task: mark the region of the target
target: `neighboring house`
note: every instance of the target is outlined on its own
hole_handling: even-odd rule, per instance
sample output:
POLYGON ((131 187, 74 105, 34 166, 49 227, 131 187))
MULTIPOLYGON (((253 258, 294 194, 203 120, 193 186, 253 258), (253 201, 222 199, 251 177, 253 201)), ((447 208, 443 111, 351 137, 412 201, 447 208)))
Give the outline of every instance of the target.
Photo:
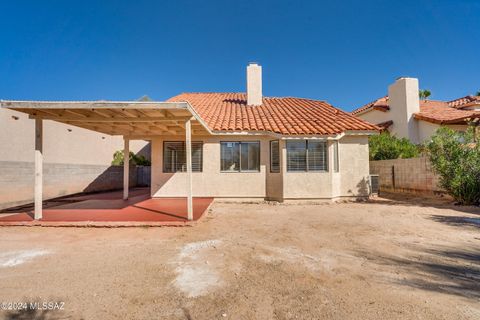
POLYGON ((357 109, 351 112, 354 116, 377 125, 390 132, 398 137, 410 139, 413 143, 420 143, 430 138, 440 126, 446 126, 456 130, 466 131, 469 122, 476 118, 480 118, 480 96, 468 96, 449 101, 425 100, 419 100, 419 90, 418 79, 412 78, 399 78, 395 83, 389 86, 387 96, 380 98, 357 109))
MULTIPOLYGON (((28 113, 36 118, 39 126, 42 120, 48 119, 69 124, 107 134, 124 136, 126 150, 131 139, 150 140, 152 166, 151 197, 188 197, 190 204, 192 197, 213 197, 221 199, 260 200, 299 200, 332 199, 347 197, 364 197, 369 195, 369 169, 368 136, 379 132, 379 128, 334 107, 323 101, 289 97, 262 97, 261 65, 250 64, 247 69, 247 93, 183 93, 165 102, 122 102, 108 101, 86 102, 52 102, 2 101, 3 107, 28 113), (85 117, 66 115, 57 110, 67 110, 84 113, 85 117), (190 149, 191 161, 186 160, 190 149)), ((124 198, 128 198, 128 191, 125 187, 124 198)), ((37 140, 41 141, 42 137, 37 135, 37 140)), ((128 173, 128 163, 124 166, 128 173)))

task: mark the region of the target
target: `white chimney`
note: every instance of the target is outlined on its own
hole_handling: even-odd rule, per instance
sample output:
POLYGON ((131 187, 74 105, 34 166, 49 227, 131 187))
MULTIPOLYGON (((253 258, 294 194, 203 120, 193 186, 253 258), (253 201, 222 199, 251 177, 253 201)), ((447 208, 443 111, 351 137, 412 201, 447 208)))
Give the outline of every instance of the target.
POLYGON ((419 143, 417 123, 413 117, 413 114, 420 111, 419 92, 419 81, 415 78, 402 77, 396 80, 394 84, 390 85, 388 89, 388 93, 391 118, 393 120, 393 124, 391 128, 391 132, 400 138, 407 138, 414 143, 419 143))
POLYGON ((256 63, 252 62, 247 67, 247 105, 258 106, 262 104, 262 67, 256 63))

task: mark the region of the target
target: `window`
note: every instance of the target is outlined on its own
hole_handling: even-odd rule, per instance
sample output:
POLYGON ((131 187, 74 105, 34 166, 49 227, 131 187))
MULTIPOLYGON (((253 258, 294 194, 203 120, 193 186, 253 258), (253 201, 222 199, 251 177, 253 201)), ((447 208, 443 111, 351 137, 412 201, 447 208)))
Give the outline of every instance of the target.
POLYGON ((252 171, 260 171, 260 142, 221 142, 221 171, 229 172, 252 171))
POLYGON ((302 171, 328 171, 328 165, 327 161, 328 157, 327 143, 325 141, 307 140, 289 140, 287 143, 287 171, 295 172, 302 171))
POLYGON ((279 142, 280 141, 276 140, 274 141, 270 141, 270 172, 275 173, 279 173, 280 171, 280 163, 279 146, 279 142))
POLYGON ((333 158, 334 156, 333 162, 334 168, 334 172, 339 172, 339 164, 338 147, 338 141, 334 141, 333 146, 333 158))
MULTIPOLYGON (((163 172, 187 172, 186 161, 186 147, 185 142, 181 141, 176 142, 164 142, 163 157, 163 172)), ((203 164, 203 142, 193 141, 192 144, 192 172, 202 172, 203 164)))

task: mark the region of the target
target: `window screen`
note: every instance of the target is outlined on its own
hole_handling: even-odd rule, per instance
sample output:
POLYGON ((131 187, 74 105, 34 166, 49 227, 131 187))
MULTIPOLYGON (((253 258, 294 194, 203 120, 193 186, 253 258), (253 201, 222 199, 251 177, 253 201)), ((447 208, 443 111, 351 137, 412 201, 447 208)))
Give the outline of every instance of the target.
POLYGON ((280 171, 280 163, 279 146, 279 142, 278 140, 276 141, 270 141, 270 172, 275 173, 281 172, 280 171))
POLYGON ((306 158, 306 140, 292 140, 287 142, 287 171, 307 171, 306 158))
POLYGON ((327 161, 328 157, 327 143, 323 141, 307 140, 289 140, 287 143, 287 171, 328 171, 328 165, 327 161))
POLYGON ((322 141, 307 140, 308 151, 307 149, 308 157, 308 171, 327 171, 327 143, 322 141))
POLYGON ((221 142, 221 171, 230 171, 234 172, 245 171, 260 171, 260 142, 221 142))
MULTIPOLYGON (((180 141, 176 142, 164 142, 163 159, 163 172, 187 172, 186 163, 186 147, 185 142, 180 141)), ((192 144, 192 172, 201 172, 203 168, 203 142, 194 141, 192 144)))

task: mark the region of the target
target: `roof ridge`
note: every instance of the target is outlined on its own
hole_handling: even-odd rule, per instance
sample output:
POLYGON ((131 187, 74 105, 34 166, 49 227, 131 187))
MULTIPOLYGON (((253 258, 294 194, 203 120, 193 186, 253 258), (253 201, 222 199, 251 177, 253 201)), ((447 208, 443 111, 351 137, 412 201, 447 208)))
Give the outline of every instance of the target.
MULTIPOLYGON (((296 99, 312 101, 319 102, 328 103, 326 104, 332 105, 326 100, 322 100, 318 99, 301 97, 291 96, 262 96, 262 98, 271 99, 296 99)), ((240 94, 245 95, 248 93, 244 92, 183 92, 173 97, 175 97, 184 94, 240 94)))

